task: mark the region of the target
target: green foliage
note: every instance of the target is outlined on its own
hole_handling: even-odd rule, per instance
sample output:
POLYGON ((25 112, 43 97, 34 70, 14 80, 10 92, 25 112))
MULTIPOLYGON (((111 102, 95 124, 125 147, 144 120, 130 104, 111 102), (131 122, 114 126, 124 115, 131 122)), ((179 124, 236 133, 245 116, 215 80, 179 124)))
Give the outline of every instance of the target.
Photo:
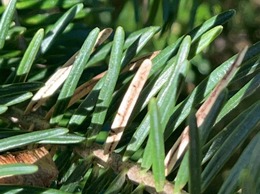
POLYGON ((30 174, 35 172, 39 169, 38 168, 36 165, 20 164, 6 164, 1 166, 0 175, 3 176, 24 174, 30 174))
POLYGON ((162 122, 161 122, 156 100, 152 98, 149 104, 149 111, 151 127, 151 130, 149 138, 147 145, 147 147, 151 146, 150 150, 146 149, 148 154, 147 155, 151 156, 147 158, 145 154, 144 154, 143 158, 142 167, 149 169, 150 167, 149 163, 152 161, 152 166, 155 182, 156 191, 160 192, 163 191, 164 184, 165 180, 164 160, 165 156, 164 150, 163 131, 161 127, 162 122), (145 164, 145 162, 148 163, 147 168, 145 164))
POLYGON ((24 54, 23 58, 22 58, 21 62, 18 67, 15 80, 17 80, 17 82, 25 82, 27 76, 30 71, 32 65, 38 52, 39 52, 40 45, 41 45, 44 34, 43 29, 39 29, 31 41, 29 46, 28 47, 28 48, 24 54))
POLYGON ((201 193, 201 148, 200 141, 199 132, 195 115, 195 111, 192 111, 189 118, 190 135, 190 139, 189 154, 188 152, 189 158, 189 179, 190 177, 189 184, 189 190, 191 194, 196 193, 201 193))
POLYGON ((124 39, 124 32, 122 28, 118 27, 115 33, 115 35, 113 43, 114 43, 111 50, 111 56, 110 58, 108 70, 106 75, 103 81, 103 84, 99 94, 98 99, 100 102, 96 107, 93 113, 93 115, 90 128, 93 128, 90 130, 93 130, 92 134, 95 135, 99 132, 104 122, 108 108, 110 105, 112 98, 113 93, 120 71, 122 58, 124 39))
POLYGON ((9 28, 10 24, 12 21, 15 9, 16 1, 17 0, 13 0, 12 2, 11 0, 7 7, 1 18, 0 25, 1 32, 0 35, 0 48, 2 49, 4 46, 5 40, 8 33, 9 28))
POLYGON ((38 141, 53 137, 65 134, 69 131, 68 130, 63 128, 53 128, 55 129, 50 129, 46 130, 33 132, 19 135, 16 135, 2 139, 0 141, 0 145, 1 147, 0 151, 4 151, 19 147, 30 144, 31 143, 38 142, 38 141))
MULTIPOLYGON (((259 94, 260 79, 259 75, 260 43, 256 41, 249 47, 237 72, 228 85, 216 98, 214 105, 205 116, 202 124, 198 125, 196 112, 204 101, 208 100, 214 89, 225 77, 235 60, 237 55, 225 60, 220 64, 210 59, 216 49, 215 40, 223 39, 222 29, 232 32, 240 27, 227 26, 240 15, 240 11, 235 17, 235 11, 212 1, 208 2, 194 1, 117 1, 50 0, 42 1, 28 0, 10 1, 7 7, 2 0, 0 27, 0 157, 4 157, 8 153, 18 152, 40 146, 48 147, 59 173, 49 188, 24 185, 0 185, 0 193, 148 193, 163 191, 167 193, 234 193, 240 190, 250 193, 260 193, 259 136, 260 113, 259 94), (117 132, 110 130, 119 106, 136 71, 142 60, 151 58, 152 68, 128 122, 117 147, 110 155, 101 155, 108 134, 117 132), (167 152, 181 139, 186 124, 190 129, 188 135, 189 146, 181 153, 173 168, 165 175, 167 152), (102 44, 98 42, 101 29, 114 28, 114 33, 102 44), (68 68, 49 82, 57 70, 68 68), (40 90, 47 86, 41 95, 40 90)), ((33 174, 42 167, 36 164, 12 163, 0 165, 0 181, 4 176, 33 174)), ((249 9, 249 3, 241 2, 249 9)), ((257 39, 251 36, 248 42, 257 39)), ((227 38, 226 45, 231 42, 227 38)))

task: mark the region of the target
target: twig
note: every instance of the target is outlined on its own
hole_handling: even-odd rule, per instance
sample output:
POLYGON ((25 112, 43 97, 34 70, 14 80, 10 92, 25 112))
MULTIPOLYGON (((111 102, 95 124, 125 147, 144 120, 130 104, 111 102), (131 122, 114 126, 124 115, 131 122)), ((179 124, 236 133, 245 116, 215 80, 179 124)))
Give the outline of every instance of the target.
MULTIPOLYGON (((155 188, 155 184, 152 173, 151 171, 144 171, 139 164, 133 162, 127 161, 123 162, 122 159, 121 155, 112 152, 108 158, 104 153, 103 147, 102 146, 97 144, 94 144, 90 147, 76 147, 75 150, 81 157, 85 158, 91 155, 93 155, 99 164, 105 167, 109 167, 111 168, 117 173, 122 172, 120 171, 125 170, 127 171, 126 175, 130 181, 131 180, 134 184, 140 184, 144 185, 146 190, 150 193, 157 193, 155 188)), ((174 185, 170 182, 166 180, 164 188, 162 192, 159 193, 163 194, 173 194, 174 189, 174 185)), ((183 194, 186 194, 186 192, 182 191, 183 194)))

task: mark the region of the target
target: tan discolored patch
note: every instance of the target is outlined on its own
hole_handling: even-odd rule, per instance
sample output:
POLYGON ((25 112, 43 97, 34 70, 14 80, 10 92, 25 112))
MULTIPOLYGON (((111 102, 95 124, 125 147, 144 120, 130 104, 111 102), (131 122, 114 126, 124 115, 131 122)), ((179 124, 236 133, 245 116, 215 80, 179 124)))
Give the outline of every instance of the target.
MULTIPOLYGON (((71 99, 67 108, 78 102, 78 100, 87 95, 93 88, 96 84, 107 72, 108 71, 105 71, 101 73, 94 77, 90 80, 79 86, 75 91, 71 99)), ((152 60, 154 57, 158 55, 160 51, 156 51, 154 52, 135 59, 128 65, 123 69, 121 73, 123 73, 129 71, 136 71, 136 69, 138 69, 143 62, 144 60, 148 59, 152 60)), ((51 117, 54 111, 54 105, 48 112, 45 117, 46 120, 49 120, 51 117)))
POLYGON ((121 138, 125 128, 133 110, 138 98, 141 91, 147 79, 152 66, 152 61, 149 59, 145 59, 142 63, 132 81, 128 88, 128 89, 120 105, 114 120, 112 124, 110 132, 105 144, 104 151, 105 155, 110 153, 115 149, 121 138))

